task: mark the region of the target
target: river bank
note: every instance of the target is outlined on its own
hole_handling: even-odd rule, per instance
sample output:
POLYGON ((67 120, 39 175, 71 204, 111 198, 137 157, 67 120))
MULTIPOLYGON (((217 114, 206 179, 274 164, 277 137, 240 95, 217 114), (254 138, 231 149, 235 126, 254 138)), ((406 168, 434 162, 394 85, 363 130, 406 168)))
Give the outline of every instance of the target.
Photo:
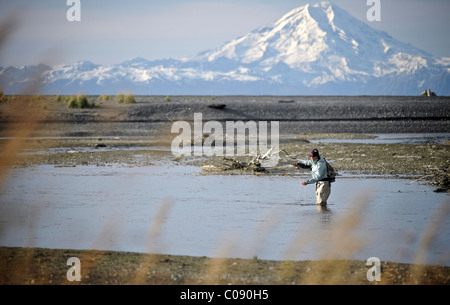
MULTIPOLYGON (((338 172, 342 174, 384 175, 398 178, 409 179, 418 183, 429 183, 436 187, 436 191, 449 191, 449 145, 436 143, 420 144, 377 144, 355 143, 336 143, 320 142, 321 139, 363 139, 368 136, 359 134, 313 133, 287 136, 280 140, 279 160, 276 166, 256 174, 275 175, 295 175, 299 172, 289 164, 297 160, 306 159, 312 148, 317 148, 326 159, 330 161, 338 172)), ((27 144, 27 151, 16 158, 14 166, 30 166, 48 164, 59 166, 69 166, 121 164, 132 166, 142 166, 151 165, 162 160, 171 164, 205 166, 204 174, 255 174, 255 172, 238 169, 227 168, 227 161, 222 157, 203 157, 185 156, 177 157, 173 156, 168 145, 155 144, 153 137, 84 137, 77 138, 53 138, 30 139, 27 144)), ((234 157, 243 163, 251 161, 250 157, 234 157)))
POLYGON ((155 285, 263 285, 297 285, 306 284, 329 285, 367 285, 371 284, 386 285, 450 285, 450 267, 417 265, 386 262, 381 262, 381 281, 368 281, 367 276, 369 268, 364 261, 273 261, 254 259, 213 258, 126 252, 29 248, 18 248, 0 247, 0 284, 29 285, 67 285, 71 284, 94 285, 146 284, 155 285), (78 283, 68 281, 66 275, 69 268, 66 261, 71 257, 80 258, 81 272, 81 279, 78 283))
POLYGON ((137 102, 130 104, 118 104, 113 100, 105 101, 96 96, 88 97, 96 107, 88 109, 68 109, 64 103, 56 102, 57 98, 50 96, 40 97, 22 102, 34 106, 29 112, 19 111, 20 106, 9 102, 0 105, 0 149, 4 149, 14 142, 15 137, 25 133, 31 137, 20 143, 22 149, 29 153, 13 157, 12 164, 26 166, 37 164, 72 165, 117 163, 142 164, 157 155, 177 164, 195 163, 199 165, 219 165, 218 174, 245 173, 237 171, 220 171, 221 158, 189 157, 171 158, 170 147, 174 139, 179 133, 171 130, 174 122, 182 120, 192 124, 196 113, 201 115, 202 123, 213 121, 223 125, 229 121, 279 122, 280 148, 280 159, 276 168, 271 170, 270 174, 295 173, 294 169, 287 166, 294 159, 305 159, 313 148, 317 148, 341 172, 398 176, 431 183, 440 191, 447 191, 449 187, 449 141, 438 143, 433 142, 417 144, 387 144, 331 142, 319 140, 340 139, 369 139, 371 134, 388 133, 439 133, 450 134, 449 123, 450 97, 425 98, 421 97, 365 96, 192 96, 140 96, 135 98, 137 102))

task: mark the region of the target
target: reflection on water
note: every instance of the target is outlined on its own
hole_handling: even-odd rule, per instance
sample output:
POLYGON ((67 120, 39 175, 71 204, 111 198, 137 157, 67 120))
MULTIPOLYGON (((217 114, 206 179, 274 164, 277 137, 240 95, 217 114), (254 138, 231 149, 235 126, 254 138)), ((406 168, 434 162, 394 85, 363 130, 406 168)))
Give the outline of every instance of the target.
POLYGON ((432 144, 430 143, 442 144, 450 140, 450 133, 439 133, 413 134, 404 133, 400 134, 367 134, 376 138, 360 139, 325 139, 311 140, 310 143, 345 143, 368 144, 432 144))
MULTIPOLYGON (((341 178, 333 185, 328 207, 315 206, 314 187, 301 187, 297 177, 215 176, 202 176, 198 168, 180 166, 110 167, 81 166, 73 168, 58 168, 51 166, 40 166, 13 170, 6 186, 0 193, 0 246, 33 246, 50 248, 97 249, 144 252, 148 251, 172 254, 203 256, 257 257, 263 259, 317 259, 325 252, 346 253, 340 247, 346 237, 351 236, 362 242, 351 258, 365 259, 374 256, 386 261, 413 262, 425 228, 437 221, 443 201, 448 200, 448 194, 434 193, 430 187, 408 181, 391 179, 341 178), (156 219, 161 206, 169 198, 172 203, 166 216, 156 219), (156 239, 149 237, 151 226, 161 221, 160 233, 156 239), (370 196, 363 209, 355 207, 361 193, 370 196), (104 230, 107 225, 114 225, 114 230, 104 230), (227 252, 223 252, 223 245, 230 245, 227 252), (348 227, 347 232, 339 232, 348 227)), ((441 225, 439 232, 427 250, 426 262, 450 265, 450 221, 448 216, 441 225)))

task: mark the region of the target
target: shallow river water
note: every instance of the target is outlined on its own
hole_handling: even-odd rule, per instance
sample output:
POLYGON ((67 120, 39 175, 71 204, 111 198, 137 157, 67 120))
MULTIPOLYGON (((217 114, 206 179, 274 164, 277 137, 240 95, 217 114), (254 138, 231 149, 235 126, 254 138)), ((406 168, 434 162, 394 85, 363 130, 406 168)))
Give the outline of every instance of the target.
POLYGON ((450 216, 448 218, 449 194, 435 193, 431 187, 407 180, 362 176, 342 176, 333 185, 328 207, 321 210, 314 205, 314 186, 299 186, 299 177, 273 176, 202 176, 199 167, 158 165, 144 167, 94 166, 60 167, 45 165, 11 170, 9 179, 0 192, 0 246, 21 246, 72 249, 98 249, 200 256, 306 260, 327 258, 358 259, 379 258, 383 261, 414 262, 419 258, 424 263, 450 265, 450 216))

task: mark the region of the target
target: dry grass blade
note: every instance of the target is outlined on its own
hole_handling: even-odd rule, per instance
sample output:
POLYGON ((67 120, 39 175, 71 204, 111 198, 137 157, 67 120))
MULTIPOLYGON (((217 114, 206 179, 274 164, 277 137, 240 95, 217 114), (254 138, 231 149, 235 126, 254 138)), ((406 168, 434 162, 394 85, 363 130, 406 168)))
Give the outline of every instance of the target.
POLYGON ((450 201, 445 199, 441 204, 436 210, 435 215, 436 221, 430 223, 424 231, 418 247, 416 257, 413 265, 411 277, 412 284, 418 284, 426 282, 427 278, 423 278, 426 273, 425 259, 428 251, 433 241, 437 236, 441 227, 445 224, 445 220, 446 220, 450 213, 450 201))
POLYGON ((256 256, 260 251, 266 244, 265 241, 268 236, 283 219, 284 211, 278 207, 277 208, 273 208, 268 211, 262 218, 255 230, 256 235, 254 239, 246 244, 246 252, 247 252, 245 256, 256 256))
POLYGON ((226 234, 225 237, 220 239, 219 249, 217 253, 212 256, 218 258, 211 258, 206 261, 206 270, 203 276, 201 276, 202 280, 202 284, 209 285, 214 285, 221 284, 221 276, 225 273, 227 266, 228 258, 226 258, 230 251, 236 243, 236 238, 230 235, 231 234, 226 234))
MULTIPOLYGON (((116 237, 120 231, 120 227, 118 224, 118 215, 111 215, 100 233, 92 244, 91 249, 102 248, 110 249, 113 245, 116 237)), ((102 258, 105 254, 105 251, 90 250, 86 250, 80 258, 82 282, 75 281, 71 282, 67 281, 63 281, 63 283, 71 285, 77 285, 82 283, 83 279, 88 278, 94 268, 100 263, 102 258)))
POLYGON ((355 198, 351 211, 340 220, 335 223, 330 229, 331 235, 329 239, 322 239, 327 240, 326 244, 321 253, 319 253, 317 258, 320 263, 316 261, 311 262, 306 269, 311 271, 304 274, 299 274, 297 282, 303 284, 319 284, 323 285, 351 283, 353 281, 348 276, 350 257, 363 246, 363 242, 355 234, 355 230, 357 226, 361 221, 363 208, 370 200, 367 190, 359 195, 355 198))
POLYGON ((17 11, 10 14, 8 16, 5 20, 4 19, 0 25, 0 52, 4 47, 4 46, 7 42, 8 37, 13 33, 17 26, 18 22, 20 18, 19 14, 17 11))
MULTIPOLYGON (((23 89, 24 95, 11 97, 6 101, 0 101, 0 133, 9 139, 0 149, 0 189, 2 188, 9 173, 10 168, 18 157, 18 153, 27 147, 27 138, 31 137, 38 124, 44 119, 46 112, 40 103, 34 100, 31 94, 37 92, 41 85, 41 75, 30 75, 29 77, 34 80, 32 85, 23 89)), ((0 52, 4 47, 8 38, 14 31, 17 25, 20 16, 18 12, 13 12, 4 20, 0 26, 0 52)), ((24 256, 19 258, 15 276, 19 277, 24 274, 28 274, 31 267, 30 263, 32 259, 34 251, 32 248, 27 248, 24 256)), ((37 212, 38 208, 35 205, 31 210, 29 228, 29 238, 28 243, 30 247, 34 246, 33 232, 33 223, 37 222, 37 212)), ((3 230, 0 224, 0 232, 3 230)))
MULTIPOLYGON (((158 239, 160 235, 162 225, 164 220, 167 216, 173 204, 172 200, 168 200, 163 201, 149 229, 149 234, 146 243, 146 248, 147 252, 152 253, 156 253, 154 245, 156 244, 158 239)), ((159 261, 161 256, 156 254, 151 256, 144 256, 137 269, 136 274, 131 284, 144 284, 146 281, 146 276, 156 265, 159 261)))

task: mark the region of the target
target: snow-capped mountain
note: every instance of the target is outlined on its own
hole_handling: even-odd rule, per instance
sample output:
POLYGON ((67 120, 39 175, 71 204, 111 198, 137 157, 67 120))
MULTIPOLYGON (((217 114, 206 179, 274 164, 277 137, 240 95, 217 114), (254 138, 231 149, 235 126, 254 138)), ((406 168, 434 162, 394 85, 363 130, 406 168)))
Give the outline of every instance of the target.
POLYGON ((70 65, 5 68, 0 71, 0 85, 6 93, 15 93, 30 80, 29 73, 35 70, 42 75, 43 84, 42 93, 74 94, 80 91, 92 94, 115 94, 122 91, 130 91, 136 94, 227 94, 318 95, 330 94, 357 95, 361 94, 417 95, 428 87, 440 95, 450 95, 450 59, 438 58, 409 44, 400 42, 384 32, 374 29, 333 4, 322 2, 314 5, 305 5, 289 12, 273 24, 259 28, 244 36, 233 40, 216 49, 203 52, 190 58, 150 61, 143 58, 135 58, 116 65, 103 66, 84 61, 70 65))

